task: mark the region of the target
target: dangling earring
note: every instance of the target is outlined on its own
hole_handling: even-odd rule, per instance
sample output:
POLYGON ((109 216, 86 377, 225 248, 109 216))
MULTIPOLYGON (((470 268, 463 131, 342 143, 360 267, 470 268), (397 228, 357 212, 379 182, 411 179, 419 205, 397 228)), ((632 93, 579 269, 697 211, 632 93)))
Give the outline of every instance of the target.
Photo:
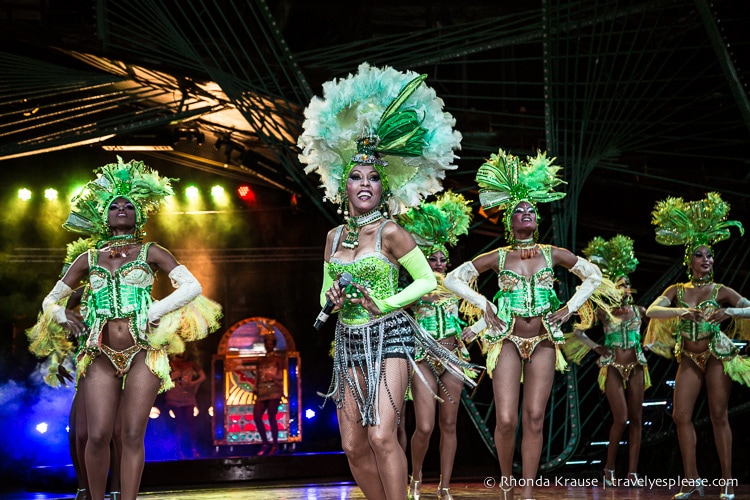
POLYGON ((337 211, 338 214, 341 215, 343 214, 344 221, 348 221, 349 217, 348 204, 348 198, 346 195, 342 195, 342 200, 337 211))
POLYGON ((380 211, 383 215, 383 217, 388 218, 388 206, 386 202, 384 197, 382 198, 381 199, 379 209, 380 211))

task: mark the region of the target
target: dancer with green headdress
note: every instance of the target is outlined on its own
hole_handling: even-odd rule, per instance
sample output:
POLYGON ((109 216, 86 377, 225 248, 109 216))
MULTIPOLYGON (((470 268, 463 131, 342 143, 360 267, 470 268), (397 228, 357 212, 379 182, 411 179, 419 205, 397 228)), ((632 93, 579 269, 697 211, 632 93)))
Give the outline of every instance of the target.
POLYGON ((355 75, 325 83, 323 98, 315 98, 305 111, 304 131, 298 141, 306 171, 319 174, 327 199, 338 204, 346 222, 330 231, 326 239, 321 305, 330 300, 338 314, 335 333, 333 378, 327 397, 335 401, 342 444, 355 480, 368 499, 404 499, 407 492, 407 460, 397 438, 397 430, 416 345, 445 366, 454 376, 465 378, 463 369, 473 367, 433 340, 403 309, 436 287, 435 276, 411 235, 388 217, 421 202, 425 196, 441 191, 446 170, 453 169, 454 150, 459 148, 460 134, 453 130, 454 121, 432 89, 424 84, 425 75, 362 64, 355 75), (402 266, 414 280, 401 291, 397 291, 399 270, 402 266), (353 282, 344 289, 338 285, 341 274, 350 273, 353 282))
POLYGON ((515 484, 520 484, 522 498, 531 498, 542 448, 542 429, 547 401, 551 392, 555 369, 564 370, 567 365, 558 347, 565 341, 560 326, 582 308, 601 283, 601 272, 597 266, 565 249, 538 243, 536 204, 560 200, 566 194, 553 189, 564 182, 557 176, 561 167, 553 165, 554 160, 541 153, 524 161, 501 149, 480 167, 476 175, 482 207, 486 210, 494 209, 505 210, 503 219, 509 246, 490 251, 462 264, 447 276, 444 283, 447 288, 470 303, 484 315, 487 328, 481 331, 476 327, 472 328, 487 351, 487 369, 492 379, 496 413, 495 439, 502 476, 500 485, 504 499, 512 499, 515 484), (563 266, 584 281, 566 304, 562 304, 554 290, 555 266, 563 266), (511 477, 521 386, 521 380, 523 384, 522 428, 523 433, 521 449, 523 477, 520 482, 511 477), (473 288, 479 274, 489 270, 497 272, 499 289, 494 304, 473 288))
POLYGON ((172 194, 171 179, 163 177, 140 161, 123 162, 118 156, 118 162, 96 169, 97 177, 86 185, 71 202, 71 212, 63 228, 88 236, 91 248, 75 258, 51 292, 45 297, 38 323, 28 331, 30 350, 39 356, 57 355, 64 358, 74 347, 67 337, 71 335, 80 338, 76 358, 77 388, 83 395, 87 426, 85 465, 90 490, 87 497, 91 500, 103 500, 110 461, 110 442, 116 425, 122 425, 120 477, 123 500, 136 500, 144 462, 144 438, 151 408, 158 393, 172 387, 168 353, 183 351, 185 341, 198 340, 217 328, 221 312, 220 305, 201 295, 201 285, 185 266, 179 264, 168 250, 152 242, 143 242, 145 224, 149 213, 157 209, 164 199, 172 194), (151 297, 151 289, 157 270, 167 273, 176 289, 158 302, 151 297), (74 288, 85 282, 80 314, 67 308, 66 303, 74 288))
POLYGON ((732 433, 728 418, 728 402, 732 380, 750 386, 750 361, 741 355, 729 336, 736 335, 748 340, 747 320, 750 316, 750 301, 731 288, 714 281, 714 258, 713 245, 730 237, 730 229, 734 227, 743 233, 743 226, 739 221, 727 220, 730 207, 717 192, 710 192, 701 200, 686 202, 681 198, 670 197, 657 203, 652 213, 652 222, 656 230, 656 242, 665 245, 685 245, 684 263, 689 281, 670 285, 645 311, 650 320, 644 344, 655 353, 668 358, 676 358, 679 364, 674 386, 673 411, 686 481, 674 498, 685 499, 696 493, 703 497, 705 484, 698 475, 696 453, 697 440, 692 420, 694 408, 701 386, 705 383, 713 432, 723 478, 729 480, 719 497, 724 500, 733 500, 732 471, 732 433), (727 329, 729 337, 722 329, 722 322, 732 320, 727 329))
MULTIPOLYGON (((468 361, 470 357, 462 335, 466 325, 459 315, 459 298, 444 287, 443 283, 449 259, 448 247, 457 244, 459 236, 467 234, 472 217, 471 208, 462 195, 448 191, 438 196, 436 201, 411 208, 397 220, 412 234, 419 248, 427 259, 437 281, 437 289, 422 297, 412 306, 417 323, 437 341, 460 357, 468 361)), ((457 443, 456 424, 463 382, 444 370, 439 359, 433 359, 431 363, 423 362, 428 354, 418 348, 415 357, 417 368, 429 383, 429 388, 421 384, 414 384, 411 391, 414 407, 416 426, 411 442, 412 473, 408 493, 409 498, 418 500, 421 494, 422 468, 435 424, 436 405, 439 409, 440 445, 440 480, 437 491, 438 499, 451 499, 450 485, 457 443), (442 390, 447 397, 437 406, 433 395, 442 390), (439 367, 437 373, 433 372, 435 366, 439 367)))
POLYGON ((634 254, 632 238, 619 234, 608 240, 598 236, 591 240, 583 253, 589 260, 599 266, 605 278, 614 282, 615 286, 623 292, 621 302, 613 307, 597 308, 595 314, 604 331, 604 344, 599 344, 587 336, 583 328, 576 328, 562 347, 567 359, 578 364, 589 351, 593 350, 600 356, 596 362, 600 366, 598 381, 599 387, 605 394, 609 403, 613 421, 610 428, 606 462, 604 468, 604 485, 615 486, 615 465, 621 437, 627 427, 629 431, 628 438, 629 456, 627 485, 633 487, 640 486, 640 481, 637 473, 642 433, 642 405, 645 391, 651 384, 647 363, 641 344, 641 329, 646 309, 633 303, 633 292, 629 276, 636 268, 638 261, 634 254))

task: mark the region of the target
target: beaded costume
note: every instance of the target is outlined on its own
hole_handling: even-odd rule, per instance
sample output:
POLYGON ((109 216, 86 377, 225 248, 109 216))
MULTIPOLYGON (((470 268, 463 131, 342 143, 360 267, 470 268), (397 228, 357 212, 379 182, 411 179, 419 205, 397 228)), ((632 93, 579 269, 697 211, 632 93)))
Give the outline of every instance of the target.
POLYGON ((544 257, 546 266, 535 273, 529 279, 505 268, 505 262, 508 252, 513 249, 508 247, 498 248, 498 280, 499 290, 494 298, 498 309, 498 318, 506 323, 505 331, 487 330, 482 336, 482 341, 488 346, 487 355, 487 368, 490 373, 494 370, 503 345, 503 340, 509 340, 518 350, 521 359, 528 361, 539 343, 548 339, 556 346, 557 358, 556 369, 563 371, 566 365, 559 351, 559 344, 564 342, 563 332, 558 327, 549 323, 546 316, 559 308, 561 303, 554 289, 554 273, 552 268, 551 245, 539 245, 539 249, 544 257), (528 318, 541 316, 543 328, 547 331, 540 335, 529 338, 518 337, 512 334, 517 318, 528 318))
MULTIPOLYGON (((646 358, 641 345, 641 333, 642 321, 640 308, 631 304, 633 298, 628 296, 626 302, 618 310, 632 312, 632 317, 623 319, 624 313, 614 317, 608 308, 604 308, 601 322, 604 333, 603 345, 611 351, 608 356, 600 356, 597 363, 600 368, 598 379, 598 384, 602 392, 605 392, 608 370, 610 366, 619 371, 624 389, 636 367, 640 365, 644 373, 644 390, 652 386, 646 358), (615 349, 633 349, 637 361, 624 364, 616 361, 615 349)), ((606 279, 615 280, 619 286, 629 282, 628 275, 636 269, 638 262, 633 250, 633 240, 626 236, 619 234, 608 240, 598 236, 591 240, 583 252, 589 259, 600 267, 606 279)), ((567 359, 577 364, 597 345, 579 330, 580 335, 566 335, 566 342, 562 348, 567 359)), ((575 327, 581 328, 582 324, 575 327)))
MULTIPOLYGON (((459 318, 459 298, 444 287, 443 282, 444 277, 436 273, 438 284, 436 290, 429 295, 419 299, 413 308, 416 322, 434 339, 450 349, 458 356, 467 361, 471 358, 461 335, 462 329, 467 323, 459 318)), ((417 362, 422 361, 426 355, 424 350, 418 347, 415 356, 417 362)))
POLYGON ((633 318, 616 321, 608 318, 603 322, 604 336, 604 346, 611 350, 610 356, 601 356, 597 362, 601 369, 598 380, 600 389, 604 392, 607 375, 607 367, 611 366, 620 372, 624 387, 627 387, 627 383, 636 366, 640 365, 644 372, 644 390, 651 386, 651 382, 646 359, 641 344, 641 329, 642 323, 639 307, 629 306, 633 313, 633 318), (637 361, 625 365, 615 362, 614 349, 634 349, 637 361))
MULTIPOLYGON (((340 409, 343 405, 343 397, 355 397, 363 426, 379 424, 378 394, 380 384, 386 379, 382 376, 385 360, 391 358, 404 358, 414 362, 415 346, 432 358, 442 360, 443 366, 460 378, 466 378, 460 369, 474 366, 457 357, 435 341, 401 308, 385 312, 375 318, 363 306, 346 301, 339 313, 335 332, 333 376, 327 397, 333 399, 340 409)), ((326 267, 326 271, 331 280, 344 271, 351 273, 354 282, 367 288, 374 300, 384 300, 397 293, 399 269, 381 251, 381 234, 385 225, 392 221, 383 221, 378 229, 374 252, 361 256, 351 263, 334 258, 344 226, 340 226, 336 231, 331 251, 332 257, 326 267)), ((395 413, 400 414, 402 395, 388 394, 395 413)), ((322 293, 327 290, 325 282, 322 293)))
MULTIPOLYGON (((104 353, 112 363, 118 376, 125 376, 133 359, 141 349, 147 350, 146 365, 161 381, 160 393, 173 387, 167 355, 184 351, 184 342, 198 340, 218 328, 222 314, 220 305, 200 294, 200 285, 184 266, 178 265, 168 274, 176 291, 160 301, 154 301, 150 295, 155 273, 146 261, 150 243, 141 243, 148 213, 157 208, 163 199, 172 194, 170 179, 161 177, 142 162, 132 161, 125 163, 118 156, 118 163, 106 165, 96 170, 97 178, 87 184, 71 201, 71 212, 63 228, 90 236, 85 240, 77 240, 69 245, 64 273, 74 258, 84 250, 87 254, 88 274, 81 303, 81 311, 87 330, 78 340, 78 350, 75 357, 77 377, 83 376, 96 355, 104 353), (134 234, 111 236, 107 220, 107 209, 116 198, 124 198, 134 205, 136 213, 136 224, 134 234), (101 334, 108 320, 127 318, 134 345, 119 351, 101 343, 101 334), (111 254, 124 252, 131 246, 139 246, 138 256, 134 261, 126 263, 112 272, 99 264, 100 249, 109 248, 111 254)), ((62 327, 66 322, 65 305, 72 291, 61 279, 44 301, 37 323, 27 331, 31 352, 38 356, 51 358, 49 373, 44 380, 54 386, 64 360, 72 354, 75 348, 62 327)))
MULTIPOLYGON (((692 320, 677 317, 668 319, 652 318, 649 325, 646 342, 650 349, 657 354, 668 358, 674 356, 677 361, 681 362, 684 356, 690 358, 704 372, 709 357, 713 356, 724 364, 724 370, 732 379, 746 385, 750 385, 744 373, 745 359, 739 355, 739 350, 734 344, 728 335, 721 331, 721 325, 707 321, 693 322, 692 320), (691 341, 710 340, 709 347, 706 351, 699 353, 683 350, 683 339, 691 341)), ((719 291, 723 285, 714 283, 710 299, 702 302, 695 307, 706 315, 721 307, 716 301, 719 291)), ((684 284, 678 283, 676 287, 676 294, 675 301, 679 307, 689 308, 688 304, 684 300, 684 284)))
MULTIPOLYGON (((668 307, 671 302, 668 297, 659 296, 649 308, 650 321, 644 343, 656 354, 669 358, 673 356, 681 363, 683 355, 689 358, 704 372, 709 358, 713 356, 723 363, 724 373, 737 382, 750 386, 750 360, 739 354, 739 350, 730 339, 736 336, 744 340, 750 338, 748 319, 750 315, 750 301, 743 297, 734 307, 727 307, 724 312, 733 318, 726 335, 720 325, 704 321, 694 322, 681 316, 690 307, 685 300, 685 284, 679 282, 675 287, 674 301, 678 307, 668 307), (696 353, 684 349, 684 340, 698 341, 710 339, 708 350, 696 353)), ((693 307, 706 316, 721 308, 717 298, 723 285, 713 282, 713 270, 701 279, 694 278, 690 264, 693 253, 702 246, 710 250, 713 244, 728 239, 731 227, 736 227, 742 235, 744 231, 741 222, 727 219, 730 207, 717 192, 709 192, 703 200, 686 202, 681 198, 668 198, 657 203, 652 214, 652 223, 656 228, 656 241, 663 245, 685 245, 684 263, 689 277, 694 287, 712 286, 710 297, 693 307)))

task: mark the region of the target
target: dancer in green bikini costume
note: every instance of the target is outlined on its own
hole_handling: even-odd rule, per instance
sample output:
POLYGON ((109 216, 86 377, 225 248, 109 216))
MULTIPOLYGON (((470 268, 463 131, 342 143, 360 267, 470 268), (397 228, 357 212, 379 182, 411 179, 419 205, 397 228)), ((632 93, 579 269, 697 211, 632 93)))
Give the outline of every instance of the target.
MULTIPOLYGON (((650 320, 644 344, 655 353, 668 358, 675 357, 679 363, 675 380, 673 414, 687 483, 683 484, 675 499, 685 499, 696 493, 703 497, 705 485, 698 475, 696 452, 697 441, 693 421, 693 411, 701 386, 705 383, 708 404, 719 461, 723 479, 732 480, 732 432, 728 418, 728 403, 732 380, 750 386, 750 361, 740 354, 729 337, 737 336, 746 341, 749 337, 750 301, 731 288, 714 282, 714 261, 713 244, 730 238, 730 228, 734 227, 743 232, 742 224, 738 221, 727 220, 729 205, 714 191, 701 200, 686 202, 681 198, 668 198, 657 203, 652 215, 652 222, 656 228, 656 242, 666 245, 685 245, 684 261, 690 281, 669 286, 645 311, 650 320), (721 323, 731 319, 731 323, 727 326, 728 335, 723 332, 721 323)), ((720 495, 721 500, 732 500, 734 496, 733 487, 728 483, 720 495)))
POLYGON ((482 331, 472 328, 487 349, 487 370, 492 379, 496 411, 495 439, 502 477, 499 485, 504 498, 511 499, 517 482, 512 476, 512 468, 521 384, 523 379, 522 438, 521 448, 523 476, 521 498, 531 498, 542 447, 542 429, 547 401, 551 392, 555 369, 562 370, 567 366, 558 346, 565 341, 560 327, 592 296, 601 281, 601 272, 597 266, 565 249, 538 243, 536 203, 560 200, 565 194, 554 191, 554 187, 564 182, 556 176, 559 169, 543 152, 525 162, 501 150, 479 168, 477 174, 480 202, 485 210, 496 209, 506 210, 503 219, 509 246, 496 249, 460 265, 447 276, 444 283, 447 288, 472 304, 483 313, 488 327, 482 331), (584 281, 566 304, 561 304, 554 290, 555 275, 552 268, 562 266, 584 281), (499 288, 496 306, 471 286, 480 274, 489 270, 497 272, 499 288))
POLYGON ((164 198, 172 194, 170 179, 161 177, 142 162, 134 161, 125 163, 119 157, 117 162, 97 169, 97 178, 87 184, 71 203, 71 212, 63 228, 90 236, 90 248, 77 257, 44 300, 39 320, 28 332, 31 352, 62 361, 74 347, 67 335, 81 339, 76 356, 77 384, 83 395, 87 429, 85 463, 90 500, 103 500, 110 461, 110 443, 116 424, 122 427, 120 475, 122 500, 136 500, 144 463, 144 438, 151 408, 158 393, 172 387, 167 352, 181 352, 185 341, 201 339, 219 326, 221 306, 201 295, 201 286, 184 265, 180 265, 168 250, 156 244, 143 242, 144 227, 148 213, 156 209, 164 198), (167 273, 176 289, 158 302, 151 298, 151 288, 157 270, 167 273), (86 286, 81 305, 81 314, 66 308, 67 299, 82 281, 86 286))

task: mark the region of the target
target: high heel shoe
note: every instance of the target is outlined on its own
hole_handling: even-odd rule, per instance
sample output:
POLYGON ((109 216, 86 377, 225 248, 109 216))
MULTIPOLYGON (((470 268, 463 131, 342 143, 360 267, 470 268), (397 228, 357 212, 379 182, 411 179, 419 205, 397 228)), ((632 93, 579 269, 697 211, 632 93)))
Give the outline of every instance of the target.
POLYGON ((514 495, 513 491, 514 487, 512 486, 508 487, 507 489, 500 485, 500 488, 502 492, 502 500, 513 500, 514 495))
POLYGON ((440 500, 453 500, 453 498, 449 490, 449 488, 444 488, 439 485, 438 489, 437 490, 437 499, 440 500))
POLYGON ((719 499, 722 500, 734 500, 735 496, 735 494, 733 493, 729 493, 728 490, 730 486, 727 483, 722 490, 724 491, 720 494, 719 499))
POLYGON ((111 500, 121 500, 121 492, 117 491, 112 491, 111 493, 110 491, 109 498, 111 500))
POLYGON ((699 497, 704 497, 704 484, 702 479, 699 478, 695 480, 695 485, 686 491, 682 491, 682 487, 679 493, 675 494, 672 498, 674 500, 684 500, 690 498, 694 493, 698 493, 699 497))
POLYGON ((631 472, 629 473, 628 474, 628 479, 629 487, 634 488, 639 488, 643 485, 641 485, 641 481, 637 473, 635 472, 631 472))
POLYGON ((416 480, 410 475, 410 482, 407 493, 408 499, 413 500, 419 500, 421 494, 420 492, 421 480, 416 480))
POLYGON ((85 488, 78 488, 76 492, 74 500, 88 500, 88 496, 87 491, 85 488))
POLYGON ((615 485, 615 470, 613 469, 606 469, 605 467, 604 472, 604 483, 605 487, 614 487, 615 485))

